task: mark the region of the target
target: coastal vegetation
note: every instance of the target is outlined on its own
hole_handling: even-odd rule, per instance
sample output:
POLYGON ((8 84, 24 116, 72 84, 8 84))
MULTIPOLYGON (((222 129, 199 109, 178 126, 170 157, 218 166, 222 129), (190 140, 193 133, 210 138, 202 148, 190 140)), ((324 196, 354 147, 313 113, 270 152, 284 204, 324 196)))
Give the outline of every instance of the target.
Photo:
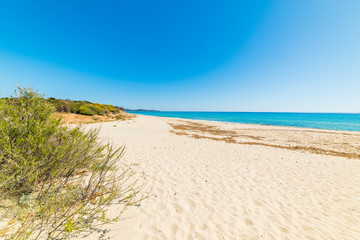
POLYGON ((100 115, 117 114, 121 112, 124 112, 124 108, 122 107, 115 106, 106 104, 92 103, 88 101, 73 101, 68 99, 64 100, 62 99, 48 98, 47 101, 52 104, 55 108, 56 112, 74 113, 79 114, 94 116, 95 115, 100 115))
MULTIPOLYGON (((111 121, 122 120, 127 120, 135 117, 135 115, 124 111, 126 110, 122 107, 106 104, 94 103, 87 101, 77 101, 66 99, 58 99, 50 97, 49 99, 43 99, 54 107, 54 111, 51 117, 58 119, 60 118, 62 123, 69 124, 85 124, 90 123, 111 121)), ((0 98, 0 104, 5 102, 8 98, 0 98)))
POLYGON ((75 101, 48 99, 29 88, 25 89, 19 87, 14 96, 0 101, 0 238, 11 239, 64 239, 91 230, 110 222, 117 221, 125 208, 140 201, 133 170, 131 166, 126 165, 120 161, 124 153, 124 147, 117 147, 98 139, 99 129, 83 129, 79 127, 70 127, 62 125, 59 118, 50 117, 54 111, 70 111, 79 112, 83 109, 89 109, 96 114, 119 111, 116 107, 75 101), (116 215, 110 216, 107 212, 108 207, 114 204, 119 204, 120 208, 116 215))
POLYGON ((65 99, 48 98, 46 101, 54 106, 55 111, 52 115, 53 118, 60 118, 62 123, 69 124, 82 124, 100 122, 121 120, 125 120, 133 118, 135 114, 126 113, 123 107, 120 107, 107 104, 94 103, 87 101, 76 101, 65 99))

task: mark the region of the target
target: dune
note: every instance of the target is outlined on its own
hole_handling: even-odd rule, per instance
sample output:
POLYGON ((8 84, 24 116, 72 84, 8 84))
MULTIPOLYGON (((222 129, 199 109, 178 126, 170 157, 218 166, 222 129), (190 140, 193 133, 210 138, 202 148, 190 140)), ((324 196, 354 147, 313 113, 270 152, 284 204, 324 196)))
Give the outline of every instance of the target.
MULTIPOLYGON (((255 240, 262 239, 309 239, 360 239, 360 159, 358 159, 360 133, 279 127, 183 120, 138 115, 138 117, 127 121, 89 124, 89 128, 101 126, 100 135, 118 145, 126 145, 126 153, 122 161, 139 164, 135 167, 142 184, 142 192, 150 196, 139 205, 128 208, 121 221, 106 226, 110 231, 105 234, 110 239, 237 239, 255 240)), ((86 239, 98 239, 102 233, 92 233, 86 239)), ((109 213, 116 213, 116 206, 112 206, 109 213)))

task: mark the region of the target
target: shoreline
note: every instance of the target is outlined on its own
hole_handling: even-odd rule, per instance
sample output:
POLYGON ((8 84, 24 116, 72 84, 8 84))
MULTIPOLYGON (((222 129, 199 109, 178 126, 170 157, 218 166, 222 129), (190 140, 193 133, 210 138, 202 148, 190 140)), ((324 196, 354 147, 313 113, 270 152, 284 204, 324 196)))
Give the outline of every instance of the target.
POLYGON ((156 116, 150 115, 146 115, 131 113, 137 116, 153 117, 158 118, 163 118, 171 120, 184 120, 214 124, 227 124, 225 125, 232 124, 247 127, 245 126, 253 127, 266 127, 277 128, 281 129, 284 128, 290 130, 303 130, 319 132, 323 132, 340 133, 355 135, 360 135, 360 131, 340 130, 325 129, 319 128, 313 128, 301 127, 291 126, 271 125, 264 124, 246 123, 231 122, 212 120, 192 119, 186 118, 174 117, 156 116))

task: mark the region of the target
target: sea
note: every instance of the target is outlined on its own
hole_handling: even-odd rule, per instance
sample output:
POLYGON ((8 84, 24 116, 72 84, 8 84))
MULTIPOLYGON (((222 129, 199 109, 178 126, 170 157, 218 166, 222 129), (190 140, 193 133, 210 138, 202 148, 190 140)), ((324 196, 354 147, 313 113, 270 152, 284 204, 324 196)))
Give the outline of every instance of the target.
POLYGON ((360 131, 360 114, 354 113, 294 113, 272 112, 203 112, 181 111, 128 111, 128 112, 137 114, 154 116, 165 117, 169 117, 187 119, 205 120, 237 123, 258 124, 263 125, 284 126, 319 129, 351 131, 360 131))

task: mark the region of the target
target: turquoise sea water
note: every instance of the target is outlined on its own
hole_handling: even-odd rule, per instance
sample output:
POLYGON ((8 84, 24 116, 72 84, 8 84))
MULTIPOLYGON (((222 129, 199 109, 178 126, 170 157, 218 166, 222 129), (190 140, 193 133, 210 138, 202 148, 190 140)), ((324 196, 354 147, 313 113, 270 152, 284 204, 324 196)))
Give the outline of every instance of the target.
POLYGON ((146 111, 129 111, 132 113, 146 115, 166 117, 172 117, 188 119, 192 119, 216 121, 240 123, 259 124, 263 125, 286 126, 309 128, 352 131, 360 131, 360 114, 329 113, 279 113, 257 112, 180 112, 162 111, 158 112, 146 111))

